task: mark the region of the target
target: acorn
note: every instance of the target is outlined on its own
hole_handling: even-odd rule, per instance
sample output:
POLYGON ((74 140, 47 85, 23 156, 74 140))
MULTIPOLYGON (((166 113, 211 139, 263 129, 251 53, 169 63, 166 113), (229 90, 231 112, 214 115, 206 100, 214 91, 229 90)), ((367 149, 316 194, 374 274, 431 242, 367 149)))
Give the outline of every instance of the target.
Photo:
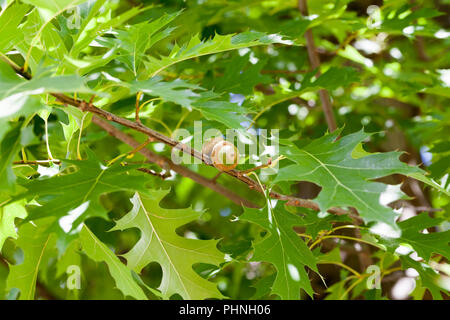
POLYGON ((209 156, 211 161, 210 165, 212 165, 218 169, 222 171, 229 171, 235 168, 239 161, 239 153, 236 147, 231 143, 227 141, 220 137, 218 137, 208 141, 203 145, 202 149, 202 153, 209 156))

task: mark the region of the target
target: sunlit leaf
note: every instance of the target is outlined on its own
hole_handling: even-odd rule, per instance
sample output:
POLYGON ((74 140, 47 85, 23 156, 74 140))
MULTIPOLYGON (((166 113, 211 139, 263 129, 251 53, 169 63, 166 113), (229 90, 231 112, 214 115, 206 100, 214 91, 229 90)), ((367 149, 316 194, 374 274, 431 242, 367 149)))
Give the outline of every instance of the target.
POLYGON ((146 193, 136 193, 132 199, 133 209, 117 223, 113 230, 122 230, 130 228, 139 228, 141 232, 141 238, 131 250, 124 255, 128 262, 129 267, 139 273, 145 266, 154 261, 161 265, 163 272, 162 280, 159 289, 163 294, 170 296, 177 293, 185 299, 221 298, 222 297, 215 284, 199 276, 191 267, 196 263, 204 263, 217 265, 224 261, 224 255, 216 249, 217 240, 197 240, 184 238, 176 233, 176 229, 200 217, 201 213, 195 211, 190 208, 184 209, 167 209, 160 207, 160 202, 169 192, 162 190, 158 191, 154 190, 146 193))

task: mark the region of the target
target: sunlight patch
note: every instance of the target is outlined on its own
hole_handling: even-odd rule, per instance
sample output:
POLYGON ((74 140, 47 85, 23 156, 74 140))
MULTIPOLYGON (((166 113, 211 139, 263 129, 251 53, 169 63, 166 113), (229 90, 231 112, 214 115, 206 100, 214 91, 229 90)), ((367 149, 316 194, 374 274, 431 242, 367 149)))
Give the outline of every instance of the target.
POLYGON ((396 230, 387 224, 385 223, 380 222, 371 227, 370 230, 371 232, 380 236, 390 238, 398 238, 402 235, 400 230, 396 230))
POLYGON ((291 277, 294 281, 299 282, 300 280, 300 275, 298 270, 295 266, 291 264, 287 264, 289 273, 291 277))
POLYGON ((68 212, 68 215, 64 216, 59 219, 59 224, 62 229, 67 233, 71 231, 74 221, 77 219, 88 209, 90 201, 87 201, 82 204, 76 208, 68 212))

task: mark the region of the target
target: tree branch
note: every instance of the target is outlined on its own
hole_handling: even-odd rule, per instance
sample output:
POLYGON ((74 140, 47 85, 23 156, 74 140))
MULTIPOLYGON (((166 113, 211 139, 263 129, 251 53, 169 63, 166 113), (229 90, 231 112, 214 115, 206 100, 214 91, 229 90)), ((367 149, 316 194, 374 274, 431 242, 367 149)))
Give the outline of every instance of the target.
MULTIPOLYGON (((259 206, 248 200, 243 198, 220 185, 192 171, 185 167, 173 163, 170 159, 154 153, 148 149, 144 148, 138 151, 141 154, 149 161, 156 164, 162 168, 168 170, 172 170, 183 176, 188 178, 222 195, 239 205, 243 205, 247 207, 258 208, 259 206)), ((105 121, 95 116, 94 115, 92 122, 106 131, 112 136, 134 148, 138 147, 140 143, 105 121)))
MULTIPOLYGON (((253 208, 259 208, 259 206, 239 196, 212 180, 206 178, 182 166, 173 163, 170 159, 154 153, 146 148, 137 151, 146 157, 149 161, 156 164, 162 168, 166 169, 170 169, 216 192, 225 196, 237 204, 253 208)), ((134 148, 140 145, 140 143, 105 121, 95 116, 91 121, 106 131, 112 136, 118 139, 134 148)), ((309 208, 316 211, 320 211, 319 205, 311 201, 285 195, 272 191, 270 193, 270 197, 278 200, 287 201, 286 205, 309 208)), ((247 184, 250 188, 263 193, 264 191, 258 183, 236 170, 232 170, 227 172, 224 172, 247 184)), ((349 214, 349 212, 345 210, 337 208, 331 208, 328 212, 339 215, 349 214)), ((361 220, 357 215, 355 218, 361 220)))
MULTIPOLYGON (((87 102, 79 99, 73 98, 61 93, 49 93, 60 102, 74 106, 85 112, 87 111, 107 120, 117 123, 134 130, 143 133, 154 141, 158 141, 180 150, 200 160, 206 165, 210 165, 211 161, 208 155, 194 149, 185 144, 172 139, 162 134, 139 123, 117 116, 112 113, 94 106, 91 101, 87 102)), ((138 151, 145 156, 148 160, 157 164, 163 168, 165 166, 180 174, 189 178, 225 196, 236 203, 251 207, 258 207, 249 201, 238 196, 222 186, 216 184, 215 181, 208 179, 182 166, 177 165, 170 160, 154 153, 144 148, 138 151)), ((97 117, 94 116, 92 121, 113 136, 135 148, 141 144, 118 129, 97 117)), ((271 198, 280 200, 287 201, 286 205, 308 208, 316 211, 320 211, 319 205, 312 201, 285 195, 272 191, 268 194, 271 198)), ((236 170, 225 171, 223 172, 248 185, 248 187, 261 193, 265 192, 265 187, 261 187, 258 183, 244 174, 236 170)), ((0 58, 10 65, 18 74, 26 79, 30 80, 32 76, 3 55, 0 58)), ((361 218, 346 210, 339 208, 330 208, 328 212, 339 215, 347 214, 357 219, 361 220, 361 218)))
MULTIPOLYGON (((328 91, 325 89, 320 89, 319 94, 321 101, 323 110, 329 130, 332 132, 337 129, 336 121, 333 112, 330 97, 328 91)), ((305 33, 306 44, 309 58, 312 69, 318 69, 317 76, 320 76, 320 59, 315 45, 314 38, 310 27, 305 33)), ((308 16, 307 0, 298 0, 298 6, 299 10, 303 16, 308 16)))

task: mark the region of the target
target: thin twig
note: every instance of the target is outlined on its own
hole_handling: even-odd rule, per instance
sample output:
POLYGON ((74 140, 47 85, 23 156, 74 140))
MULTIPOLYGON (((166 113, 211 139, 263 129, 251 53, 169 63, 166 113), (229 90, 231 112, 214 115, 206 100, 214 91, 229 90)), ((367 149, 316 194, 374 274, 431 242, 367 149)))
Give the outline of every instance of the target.
POLYGON ((161 178, 163 180, 167 179, 167 178, 171 177, 170 172, 159 173, 147 168, 138 168, 137 170, 145 173, 148 174, 161 178))
POLYGON ((14 161, 13 164, 17 164, 32 165, 47 165, 52 163, 56 164, 60 164, 61 162, 61 161, 57 159, 53 159, 51 160, 24 160, 14 161))

